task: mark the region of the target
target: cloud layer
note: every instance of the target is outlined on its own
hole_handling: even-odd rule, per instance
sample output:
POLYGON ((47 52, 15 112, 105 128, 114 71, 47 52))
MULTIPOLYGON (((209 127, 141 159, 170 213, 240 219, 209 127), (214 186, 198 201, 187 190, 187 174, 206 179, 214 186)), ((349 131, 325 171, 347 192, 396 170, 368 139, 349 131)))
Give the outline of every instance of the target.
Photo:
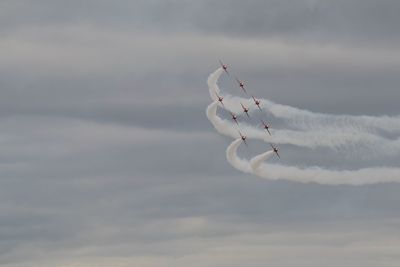
MULTIPOLYGON (((244 80, 255 94, 283 104, 318 113, 343 114, 393 117, 399 114, 399 21, 397 1, 250 1, 144 1, 10 1, 0 3, 0 173, 0 265, 5 266, 204 266, 264 266, 267 261, 273 266, 398 266, 399 184, 372 185, 359 187, 307 185, 282 181, 270 181, 237 172, 227 163, 223 151, 231 142, 215 134, 203 111, 209 101, 205 80, 221 58, 244 80)), ((302 148, 284 144, 286 162, 297 165, 314 163, 327 168, 334 166, 347 169, 359 169, 371 164, 398 167, 398 158, 378 150, 379 157, 360 160, 358 154, 350 155, 344 146, 333 153, 320 148, 302 148), (325 152, 324 160, 316 157, 325 152)), ((251 141, 247 151, 240 146, 237 151, 240 158, 250 158, 265 151, 265 144, 251 141)), ((239 92, 231 81, 221 76, 220 84, 224 92, 234 95, 239 92)), ((394 133, 384 133, 386 138, 392 138, 394 133)))

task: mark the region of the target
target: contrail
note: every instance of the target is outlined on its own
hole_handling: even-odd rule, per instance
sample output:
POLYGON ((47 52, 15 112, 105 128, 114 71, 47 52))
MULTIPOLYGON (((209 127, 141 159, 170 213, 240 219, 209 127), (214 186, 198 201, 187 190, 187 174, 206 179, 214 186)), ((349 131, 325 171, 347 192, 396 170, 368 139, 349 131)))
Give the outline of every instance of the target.
POLYGON ((338 171, 325 169, 318 167, 313 167, 303 168, 292 166, 288 166, 276 164, 265 164, 264 162, 273 156, 274 152, 270 150, 254 157, 249 161, 239 158, 237 154, 237 150, 242 141, 240 138, 233 141, 227 148, 226 155, 228 162, 235 168, 246 173, 252 173, 260 177, 272 180, 286 180, 295 182, 308 183, 313 182, 326 185, 362 185, 391 182, 400 182, 400 168, 386 168, 382 167, 378 168, 367 168, 356 170, 344 170, 338 171))
MULTIPOLYGON (((206 109, 207 117, 219 133, 236 139, 227 148, 226 155, 228 162, 235 168, 246 173, 252 173, 260 177, 274 180, 281 179, 305 183, 312 182, 329 185, 358 185, 389 182, 400 182, 400 168, 394 167, 374 167, 355 170, 341 170, 327 169, 316 166, 303 167, 274 164, 269 164, 265 162, 273 155, 274 151, 268 151, 254 157, 249 161, 238 157, 237 150, 242 141, 238 136, 238 129, 242 130, 249 139, 256 139, 279 144, 288 144, 308 148, 327 147, 336 151, 343 148, 348 152, 354 153, 365 156, 376 157, 383 155, 398 155, 400 151, 400 117, 381 116, 381 117, 365 116, 331 115, 312 112, 274 103, 266 99, 261 99, 263 112, 282 121, 284 125, 289 126, 290 130, 275 129, 272 136, 267 135, 264 130, 239 120, 239 126, 217 115, 218 101, 217 94, 221 95, 217 82, 224 69, 219 68, 209 76, 207 81, 210 95, 213 101, 206 109), (392 135, 391 139, 385 136, 392 135)), ((223 95, 224 108, 237 114, 242 113, 241 102, 248 106, 254 104, 252 99, 245 99, 228 95, 223 95)), ((252 112, 259 111, 253 107, 252 112)))
POLYGON ((248 173, 252 173, 252 169, 249 162, 245 160, 238 157, 237 154, 237 150, 241 143, 242 143, 242 140, 243 139, 239 138, 235 140, 227 147, 226 154, 227 161, 235 168, 243 172, 248 173))
MULTIPOLYGON (((390 140, 368 133, 350 133, 337 129, 334 131, 312 131, 280 130, 273 130, 273 135, 271 136, 261 129, 240 121, 240 129, 245 133, 248 138, 262 140, 269 143, 284 144, 289 144, 301 147, 313 148, 322 147, 326 147, 344 152, 348 152, 356 146, 360 146, 360 155, 370 151, 371 158, 381 155, 395 155, 399 153, 400 149, 400 140, 390 140)), ((217 115, 218 102, 214 101, 208 106, 206 112, 207 117, 217 131, 221 134, 234 138, 238 138, 238 126, 229 120, 223 119, 217 115)), ((357 157, 357 152, 353 154, 357 157)))
POLYGON ((324 169, 319 167, 313 167, 303 168, 292 166, 288 166, 276 164, 265 164, 264 162, 273 156, 274 152, 270 150, 254 157, 249 161, 248 161, 237 156, 237 150, 242 141, 239 137, 229 145, 226 151, 226 156, 229 163, 235 168, 246 173, 252 173, 260 177, 272 180, 280 180, 280 179, 297 182, 306 183, 314 182, 316 183, 328 185, 361 185, 381 183, 392 182, 400 182, 400 168, 387 168, 383 167, 375 168, 367 168, 356 170, 342 170, 340 171, 324 169))
MULTIPOLYGON (((369 168, 365 168, 357 170, 330 170, 318 167, 312 167, 302 168, 294 166, 288 166, 276 164, 267 164, 262 163, 273 155, 273 151, 268 151, 255 157, 250 160, 250 165, 254 174, 260 177, 275 180, 282 179, 297 182, 306 183, 313 182, 328 185, 361 185, 381 183, 392 182, 400 182, 400 168, 389 168, 383 167, 369 168)), ((248 163, 243 160, 241 164, 245 165, 248 163)), ((233 159, 238 155, 232 155, 233 159)))

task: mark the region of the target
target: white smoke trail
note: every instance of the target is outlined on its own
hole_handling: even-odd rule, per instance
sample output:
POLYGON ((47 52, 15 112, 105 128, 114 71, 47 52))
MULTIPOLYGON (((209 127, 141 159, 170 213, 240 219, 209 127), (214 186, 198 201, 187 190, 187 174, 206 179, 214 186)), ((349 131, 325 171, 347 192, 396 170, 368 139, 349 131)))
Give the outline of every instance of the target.
MULTIPOLYGON (((245 133, 248 138, 262 140, 269 143, 284 144, 290 144, 302 147, 312 148, 321 147, 328 147, 336 150, 341 149, 344 153, 348 153, 350 149, 356 146, 360 146, 359 153, 353 153, 353 156, 358 156, 366 152, 370 152, 370 158, 377 157, 381 155, 394 155, 400 152, 400 140, 388 140, 378 136, 368 133, 349 133, 338 129, 330 131, 314 131, 310 132, 287 130, 272 130, 273 135, 271 136, 264 130, 255 127, 245 123, 241 122, 240 129, 245 133)), ((214 101, 208 106, 206 112, 207 117, 217 131, 221 134, 234 138, 238 138, 238 129, 237 125, 230 121, 220 118, 217 113, 218 102, 214 101)))
POLYGON ((219 100, 218 99, 216 95, 216 94, 220 94, 220 90, 217 83, 220 77, 223 72, 223 70, 222 68, 218 68, 216 71, 209 75, 208 80, 207 78, 207 83, 209 90, 210 97, 215 101, 219 100))
MULTIPOLYGON (((400 168, 389 168, 383 167, 371 168, 367 168, 356 170, 330 170, 317 167, 310 167, 304 168, 274 164, 267 164, 262 163, 273 155, 273 151, 267 151, 267 152, 254 157, 249 163, 254 174, 260 177, 273 180, 282 179, 297 182, 306 183, 313 182, 328 185, 361 185, 381 183, 392 182, 400 182, 400 168)), ((248 164, 243 160, 241 161, 243 165, 248 164)), ((232 155, 233 159, 238 155, 232 155)))
POLYGON ((311 131, 321 129, 332 129, 339 128, 352 131, 361 132, 367 132, 376 133, 380 131, 395 134, 400 134, 400 117, 380 116, 381 117, 367 116, 335 115, 331 115, 312 112, 284 105, 277 104, 264 99, 268 112, 279 118, 286 119, 288 124, 299 129, 311 131))
POLYGON ((229 163, 235 168, 246 173, 252 173, 260 177, 272 180, 286 180, 295 182, 308 183, 312 182, 327 185, 361 185, 381 183, 392 182, 400 182, 400 168, 367 168, 356 170, 343 170, 339 171, 335 170, 329 170, 318 167, 312 167, 304 168, 274 164, 266 164, 263 162, 270 158, 274 155, 274 151, 270 150, 254 157, 249 161, 239 158, 237 154, 237 150, 242 141, 239 137, 229 145, 226 151, 226 156, 229 163))
POLYGON ((241 138, 239 138, 235 140, 227 147, 226 154, 227 161, 235 168, 243 172, 248 173, 252 173, 252 169, 248 161, 242 159, 237 156, 237 150, 240 145, 242 142, 241 138))

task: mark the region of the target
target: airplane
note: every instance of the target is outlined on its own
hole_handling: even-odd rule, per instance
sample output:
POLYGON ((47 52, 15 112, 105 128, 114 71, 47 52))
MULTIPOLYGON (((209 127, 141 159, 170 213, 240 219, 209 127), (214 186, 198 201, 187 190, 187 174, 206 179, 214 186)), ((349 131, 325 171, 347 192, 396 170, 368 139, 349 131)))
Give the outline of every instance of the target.
POLYGON ((257 99, 253 96, 252 97, 254 101, 256 106, 261 110, 260 103, 261 101, 257 99))
POLYGON ((272 147, 274 154, 275 152, 278 157, 280 160, 280 155, 278 153, 278 149, 274 146, 271 144, 270 143, 271 149, 272 147))
POLYGON ((224 65, 223 63, 220 59, 219 62, 224 71, 229 75, 229 72, 227 71, 228 67, 225 63, 224 65))
POLYGON ((248 115, 249 109, 246 107, 241 103, 242 108, 244 112, 245 114, 246 112, 246 114, 250 119, 249 113, 248 115))
POLYGON ((215 91, 215 93, 217 97, 219 102, 220 102, 223 107, 224 107, 223 101, 223 97, 219 96, 215 91))
POLYGON ((269 134, 270 136, 271 134, 269 130, 270 126, 271 125, 269 125, 262 120, 261 121, 262 125, 263 124, 265 131, 266 129, 269 134))
POLYGON ((235 78, 235 79, 239 85, 239 86, 247 95, 247 92, 245 88, 244 87, 244 82, 240 80, 236 77, 235 78))
POLYGON ((243 136, 239 130, 238 132, 242 140, 245 144, 247 146, 248 146, 246 140, 247 137, 244 135, 243 136))
POLYGON ((237 117, 234 113, 230 112, 232 117, 232 121, 233 119, 237 125, 239 125, 237 119, 237 117))

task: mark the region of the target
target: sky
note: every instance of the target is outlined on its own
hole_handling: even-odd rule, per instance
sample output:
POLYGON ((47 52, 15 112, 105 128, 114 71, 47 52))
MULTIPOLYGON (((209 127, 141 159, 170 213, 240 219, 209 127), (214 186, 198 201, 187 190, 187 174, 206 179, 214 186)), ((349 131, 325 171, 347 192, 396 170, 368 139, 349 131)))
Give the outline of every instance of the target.
MULTIPOLYGON (((207 119, 205 109, 210 102, 206 78, 219 67, 218 60, 222 58, 255 94, 279 103, 321 113, 381 116, 399 116, 400 82, 400 2, 393 0, 301 0, 225 1, 119 0, 113 1, 5 0, 0 2, 0 189, 0 265, 8 267, 86 266, 205 267, 374 266, 391 267, 400 265, 400 184, 392 183, 359 186, 304 184, 287 181, 272 181, 236 171, 226 162, 225 151, 232 139, 218 134, 207 119)), ((297 164, 314 162, 332 169, 342 165, 350 169, 360 167, 331 152, 328 158, 313 156, 313 149, 300 153, 288 147, 287 160, 297 164)), ((265 145, 255 142, 238 152, 247 159, 265 150, 265 145)), ((374 164, 397 167, 400 158, 399 154, 377 160, 374 164)), ((241 92, 226 78, 220 81, 221 88, 233 95, 241 92)), ((362 160, 365 167, 374 163, 362 160)))

